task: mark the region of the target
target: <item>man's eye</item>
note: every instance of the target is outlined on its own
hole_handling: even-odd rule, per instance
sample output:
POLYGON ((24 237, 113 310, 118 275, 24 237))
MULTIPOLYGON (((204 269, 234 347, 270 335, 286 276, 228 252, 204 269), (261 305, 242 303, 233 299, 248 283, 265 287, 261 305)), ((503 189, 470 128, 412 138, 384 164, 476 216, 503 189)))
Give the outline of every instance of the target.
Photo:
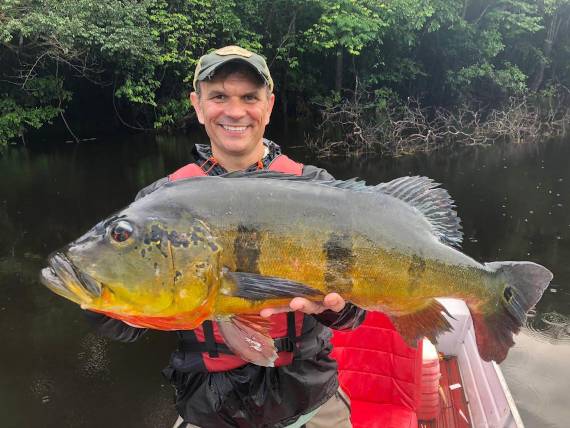
POLYGON ((258 98, 256 96, 252 95, 246 95, 244 98, 246 102, 253 102, 257 101, 258 98))
POLYGON ((226 98, 226 96, 224 95, 215 95, 212 99, 216 101, 224 101, 226 98))

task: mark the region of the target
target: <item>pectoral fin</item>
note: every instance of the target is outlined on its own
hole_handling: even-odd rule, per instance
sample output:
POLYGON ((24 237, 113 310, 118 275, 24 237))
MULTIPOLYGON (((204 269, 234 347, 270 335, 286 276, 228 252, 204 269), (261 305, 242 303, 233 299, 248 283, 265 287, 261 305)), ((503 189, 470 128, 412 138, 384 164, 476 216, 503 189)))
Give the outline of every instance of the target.
POLYGON ((426 337, 436 344, 438 335, 449 330, 453 329, 445 316, 453 318, 442 304, 433 298, 424 307, 410 313, 399 316, 392 316, 391 319, 396 329, 408 345, 415 348, 419 339, 426 337))
POLYGON ((314 296, 323 296, 321 291, 310 287, 302 283, 278 277, 266 276, 260 274, 243 272, 232 272, 227 269, 224 269, 222 278, 223 284, 221 292, 226 295, 244 298, 250 300, 263 300, 279 298, 309 297, 314 296))
POLYGON ((226 344, 235 354, 244 360, 262 366, 269 367, 273 367, 278 355, 273 340, 269 334, 269 320, 258 315, 240 315, 234 316, 226 320, 218 322, 219 328, 226 344))

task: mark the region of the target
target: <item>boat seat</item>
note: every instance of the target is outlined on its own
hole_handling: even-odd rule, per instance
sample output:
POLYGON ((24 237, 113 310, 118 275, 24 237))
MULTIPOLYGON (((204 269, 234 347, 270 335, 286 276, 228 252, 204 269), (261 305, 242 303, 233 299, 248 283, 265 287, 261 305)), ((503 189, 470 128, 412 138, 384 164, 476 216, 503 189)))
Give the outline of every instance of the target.
POLYGON ((418 428, 418 423, 416 413, 399 405, 385 404, 381 404, 362 401, 356 401, 352 406, 351 420, 354 428, 418 428), (374 415, 373 421, 368 415, 374 415))
MULTIPOLYGON (((400 336, 387 316, 378 312, 368 312, 365 320, 361 326, 355 330, 346 332, 334 331, 333 338, 333 357, 338 361, 339 379, 340 385, 350 398, 353 428, 372 428, 376 427, 391 428, 418 427, 417 411, 425 394, 425 382, 422 389, 422 357, 423 341, 419 341, 417 349, 409 347, 400 336)), ((431 392, 431 396, 438 395, 436 383, 435 390, 431 392)))

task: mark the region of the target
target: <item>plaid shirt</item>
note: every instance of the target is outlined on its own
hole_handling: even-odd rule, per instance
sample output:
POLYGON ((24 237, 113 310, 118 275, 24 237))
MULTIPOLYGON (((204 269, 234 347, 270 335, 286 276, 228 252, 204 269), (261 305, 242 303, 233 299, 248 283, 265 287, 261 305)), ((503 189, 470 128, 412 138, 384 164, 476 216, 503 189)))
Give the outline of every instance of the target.
MULTIPOLYGON (((216 176, 228 173, 226 169, 218 163, 214 161, 211 145, 207 144, 196 144, 193 150, 193 154, 195 158, 195 163, 201 166, 201 168, 211 176, 216 176)), ((273 160, 282 153, 280 146, 270 140, 264 138, 263 143, 266 149, 266 155, 260 160, 262 164, 262 168, 267 169, 273 160)), ((243 171, 247 171, 245 172, 256 171, 259 167, 258 163, 254 163, 243 171)))

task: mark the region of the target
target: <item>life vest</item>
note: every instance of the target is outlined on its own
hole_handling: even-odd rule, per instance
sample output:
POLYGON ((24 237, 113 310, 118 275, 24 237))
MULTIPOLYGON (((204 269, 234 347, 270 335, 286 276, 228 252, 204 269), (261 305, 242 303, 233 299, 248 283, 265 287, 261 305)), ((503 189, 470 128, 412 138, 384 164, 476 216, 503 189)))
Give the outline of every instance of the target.
MULTIPOLYGON (((233 354, 225 344, 216 323, 205 321, 201 326, 193 330, 179 332, 180 341, 179 350, 184 354, 185 360, 184 365, 190 371, 205 368, 208 372, 227 371, 248 364, 245 360, 233 354), (192 357, 187 358, 189 354, 199 357, 199 361, 192 357)), ((278 357, 274 364, 276 366, 289 365, 292 361, 296 344, 300 338, 303 324, 304 314, 299 312, 289 312, 274 315, 270 317, 271 323, 270 335, 275 339, 275 343, 278 353, 278 357)), ((281 154, 274 159, 266 169, 270 171, 278 172, 300 176, 303 170, 303 164, 295 162, 285 155, 281 154)), ((188 178, 208 175, 198 163, 189 163, 168 176, 169 181, 173 181, 188 178)))
MULTIPOLYGON (((276 156, 267 168, 270 171, 278 172, 300 176, 302 174, 303 164, 295 162, 285 155, 281 154, 276 156)), ((208 175, 202 168, 201 166, 195 163, 191 163, 174 172, 168 176, 169 181, 175 181, 181 179, 208 175)))

